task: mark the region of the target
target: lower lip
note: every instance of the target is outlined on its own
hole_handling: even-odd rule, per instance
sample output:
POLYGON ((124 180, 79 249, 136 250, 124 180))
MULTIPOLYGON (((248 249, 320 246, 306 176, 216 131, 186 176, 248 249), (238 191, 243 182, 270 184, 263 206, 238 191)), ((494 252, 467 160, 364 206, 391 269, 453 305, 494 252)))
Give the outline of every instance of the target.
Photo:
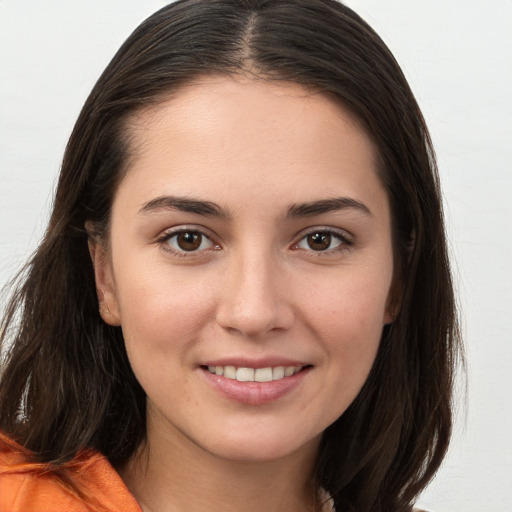
POLYGON ((251 405, 263 405, 277 400, 290 393, 298 387, 312 368, 307 366, 297 374, 277 380, 268 382, 241 382, 236 380, 213 374, 201 366, 200 370, 207 382, 218 392, 229 399, 241 403, 251 405))

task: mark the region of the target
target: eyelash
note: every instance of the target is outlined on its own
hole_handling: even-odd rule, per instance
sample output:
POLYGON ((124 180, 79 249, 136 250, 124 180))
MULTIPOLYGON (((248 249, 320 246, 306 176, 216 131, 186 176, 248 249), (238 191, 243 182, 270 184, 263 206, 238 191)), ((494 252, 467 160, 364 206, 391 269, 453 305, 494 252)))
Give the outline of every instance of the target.
MULTIPOLYGON (((355 244, 345 231, 339 229, 319 227, 320 228, 314 228, 302 233, 298 241, 293 243, 291 247, 292 250, 302 250, 313 254, 316 256, 326 256, 348 250, 355 244), (315 235, 321 235, 330 237, 329 242, 330 246, 333 238, 338 240, 339 244, 334 247, 316 251, 310 247, 305 249, 299 245, 309 237, 315 235)), ((207 235, 199 229, 182 227, 178 229, 165 232, 161 237, 157 239, 157 243, 161 246, 163 250, 179 257, 189 257, 203 252, 209 250, 220 250, 220 245, 215 243, 210 236, 207 235), (185 234, 195 235, 201 237, 199 248, 188 251, 178 248, 171 248, 170 241, 174 238, 185 234), (206 240, 212 245, 207 248, 199 249, 206 240)))
POLYGON ((195 228, 190 228, 182 227, 177 229, 165 232, 161 237, 156 240, 163 250, 179 257, 189 257, 205 251, 206 250, 217 250, 221 247, 213 241, 210 236, 207 235, 199 229, 195 228), (212 245, 208 249, 196 250, 192 250, 188 251, 183 249, 173 248, 170 245, 171 240, 174 238, 184 234, 197 235, 201 238, 200 247, 205 241, 209 241, 212 245))
POLYGON ((308 230, 308 231, 301 233, 300 239, 291 246, 295 250, 303 250, 319 257, 323 256, 327 256, 349 250, 354 244, 354 243, 349 234, 343 230, 330 227, 316 227, 308 230), (323 250, 316 251, 310 247, 311 248, 301 248, 299 244, 308 239, 306 238, 313 235, 326 235, 330 237, 330 244, 333 238, 338 240, 340 242, 334 248, 330 248, 323 250))

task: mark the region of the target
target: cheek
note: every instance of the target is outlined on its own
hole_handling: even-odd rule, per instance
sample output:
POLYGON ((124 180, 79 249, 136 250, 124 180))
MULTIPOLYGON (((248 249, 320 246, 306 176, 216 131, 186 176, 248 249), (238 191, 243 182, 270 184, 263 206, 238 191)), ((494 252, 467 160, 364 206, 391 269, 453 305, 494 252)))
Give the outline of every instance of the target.
POLYGON ((137 379, 151 400, 159 404, 178 403, 185 409, 192 407, 194 402, 192 373, 183 369, 192 369, 197 350, 197 340, 202 338, 204 327, 211 319, 212 301, 209 288, 194 280, 177 278, 178 270, 171 274, 165 271, 156 273, 149 272, 125 275, 122 288, 118 290, 122 329, 129 361, 137 379))
POLYGON ((372 273, 370 269, 365 272, 354 272, 340 273, 334 276, 326 276, 321 279, 317 278, 305 287, 308 291, 304 301, 303 311, 309 311, 311 320, 316 323, 319 327, 323 326, 326 330, 334 333, 337 329, 352 331, 355 335, 370 332, 381 331, 385 321, 388 298, 391 282, 391 273, 372 273))
POLYGON ((123 284, 117 290, 123 333, 128 350, 134 353, 142 351, 147 354, 162 355, 167 354, 180 355, 180 348, 183 347, 200 332, 212 317, 212 298, 211 287, 206 286, 203 280, 194 279, 181 269, 157 268, 142 268, 139 273, 127 272, 118 281, 123 284))
POLYGON ((326 280, 323 287, 316 280, 316 288, 311 287, 312 292, 308 296, 307 303, 303 309, 309 327, 313 330, 323 349, 329 356, 329 364, 345 377, 352 376, 355 382, 364 380, 371 368, 379 346, 386 315, 388 296, 391 278, 382 272, 377 275, 367 272, 341 276, 336 279, 326 280))

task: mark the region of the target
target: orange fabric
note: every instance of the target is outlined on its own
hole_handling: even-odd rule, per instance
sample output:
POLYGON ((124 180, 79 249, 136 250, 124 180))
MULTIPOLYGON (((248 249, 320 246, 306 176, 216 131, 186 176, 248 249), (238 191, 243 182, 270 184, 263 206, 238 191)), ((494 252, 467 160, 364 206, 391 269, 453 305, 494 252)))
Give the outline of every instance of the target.
POLYGON ((73 487, 67 484, 45 465, 27 462, 25 449, 0 434, 0 512, 142 512, 133 495, 128 490, 120 477, 104 456, 91 450, 82 452, 61 471, 76 484, 85 498, 80 496, 73 487))

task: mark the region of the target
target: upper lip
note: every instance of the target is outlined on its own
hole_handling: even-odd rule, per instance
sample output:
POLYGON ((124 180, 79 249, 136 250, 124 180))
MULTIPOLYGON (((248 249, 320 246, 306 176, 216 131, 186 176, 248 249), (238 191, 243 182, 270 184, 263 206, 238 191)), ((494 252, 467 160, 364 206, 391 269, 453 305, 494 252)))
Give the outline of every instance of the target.
POLYGON ((226 357, 208 360, 202 363, 201 366, 229 366, 259 369, 257 368, 277 367, 281 366, 285 367, 298 366, 307 366, 311 364, 294 359, 274 356, 270 357, 259 358, 237 357, 226 357))

